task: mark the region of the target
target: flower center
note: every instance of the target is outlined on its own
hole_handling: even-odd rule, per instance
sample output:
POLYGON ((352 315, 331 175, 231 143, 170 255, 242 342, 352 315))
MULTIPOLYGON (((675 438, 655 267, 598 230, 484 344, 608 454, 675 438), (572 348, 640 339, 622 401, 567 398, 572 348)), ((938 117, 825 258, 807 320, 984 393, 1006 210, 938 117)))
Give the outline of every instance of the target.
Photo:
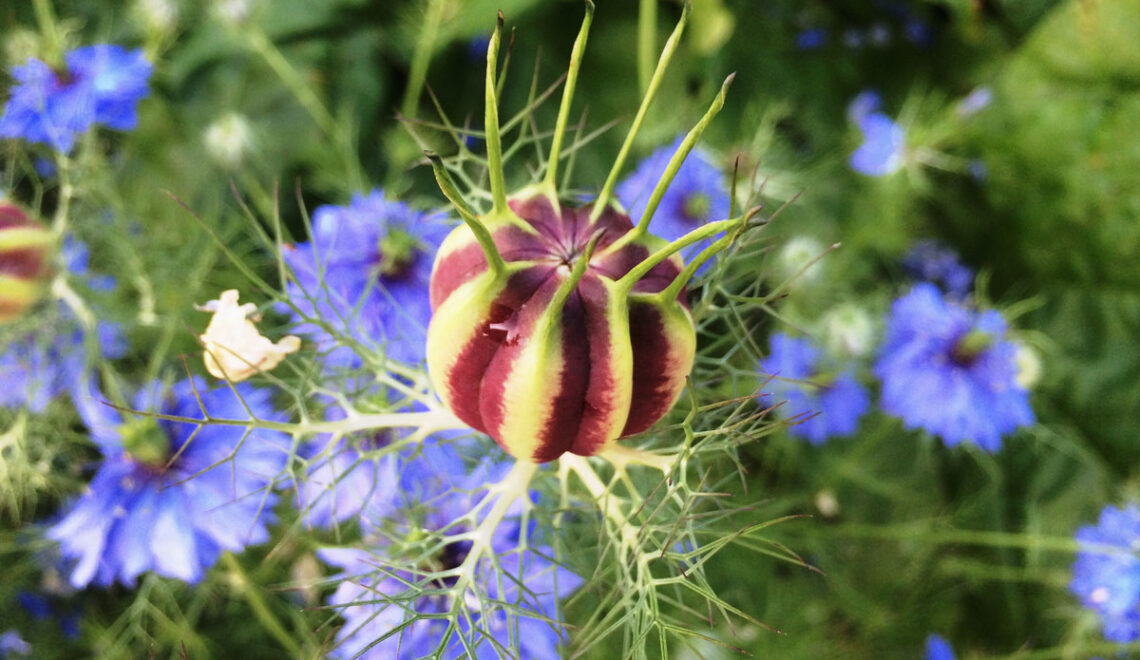
POLYGON ((683 206, 683 213, 686 218, 694 222, 702 222, 706 220, 711 210, 711 201, 710 196, 704 193, 694 192, 685 198, 683 206))
POLYGON ((378 248, 379 252, 379 260, 378 271, 382 280, 395 281, 406 279, 409 275, 420 254, 419 243, 415 236, 401 229, 390 229, 380 241, 378 248))
POLYGON ((988 333, 978 329, 973 329, 958 339, 951 351, 950 356, 951 360, 959 366, 968 367, 975 363, 982 354, 993 345, 993 337, 988 333))
POLYGON ((120 427, 120 433, 124 450, 133 458, 140 463, 154 467, 160 467, 164 465, 168 457, 170 446, 169 439, 159 426, 158 422, 155 418, 145 417, 127 422, 120 427))

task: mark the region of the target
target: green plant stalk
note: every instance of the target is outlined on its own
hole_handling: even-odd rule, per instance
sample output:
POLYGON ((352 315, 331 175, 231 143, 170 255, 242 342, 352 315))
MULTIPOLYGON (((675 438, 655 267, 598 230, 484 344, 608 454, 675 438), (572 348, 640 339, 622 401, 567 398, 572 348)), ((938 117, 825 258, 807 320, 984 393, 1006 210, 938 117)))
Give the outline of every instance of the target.
POLYGON ((443 18, 446 0, 428 0, 422 29, 416 42, 409 71, 409 77, 401 107, 401 112, 404 117, 416 118, 420 95, 423 89, 443 18))
POLYGON ((244 34, 253 49, 277 75, 317 125, 337 146, 344 154, 348 178, 353 188, 360 189, 364 187, 364 181, 358 161, 352 153, 352 144, 336 119, 312 90, 305 83, 302 77, 261 29, 251 28, 244 34))
POLYGON ((547 169, 543 184, 556 197, 556 178, 564 135, 569 116, 570 108, 595 8, 593 0, 586 0, 586 13, 579 33, 573 45, 569 68, 566 79, 547 164, 547 169))
POLYGON ((63 44, 59 33, 57 20, 53 9, 49 0, 34 0, 33 4, 37 22, 45 39, 47 51, 46 56, 48 63, 54 66, 63 66, 63 44))
POLYGON ((301 647, 295 642, 290 634, 271 611, 252 583, 236 558, 229 552, 223 552, 222 557, 222 562, 230 572, 234 582, 235 587, 247 601, 258 621, 288 653, 288 657, 299 658, 303 657, 301 647))
POLYGON ((639 90, 644 94, 650 83, 656 48, 657 34, 658 0, 640 0, 638 23, 637 67, 638 73, 639 90))
POLYGON ((609 173, 592 211, 590 220, 594 222, 608 205, 618 178, 646 115, 649 107, 659 88, 665 72, 678 45, 689 15, 690 5, 685 3, 681 17, 660 54, 654 73, 643 97, 630 129, 609 173))

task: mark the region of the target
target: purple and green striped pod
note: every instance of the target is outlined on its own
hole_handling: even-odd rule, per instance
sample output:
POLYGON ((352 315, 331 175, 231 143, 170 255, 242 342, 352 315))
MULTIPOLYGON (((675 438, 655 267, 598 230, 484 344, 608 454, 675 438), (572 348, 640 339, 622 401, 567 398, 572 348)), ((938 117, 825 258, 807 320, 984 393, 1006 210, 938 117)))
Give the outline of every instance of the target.
POLYGON ((686 303, 685 284, 701 264, 728 246, 754 213, 706 224, 670 243, 652 235, 648 229, 656 206, 704 129, 723 105, 731 74, 704 116, 683 139, 655 188, 637 226, 610 202, 617 178, 660 79, 679 42, 689 11, 689 3, 666 43, 630 131, 594 204, 571 208, 557 200, 557 172, 573 94, 594 10, 593 1, 586 0, 586 14, 574 45, 543 180, 509 198, 506 191, 497 94, 498 53, 503 27, 502 12, 489 42, 485 83, 485 139, 492 208, 481 217, 467 204, 439 155, 426 151, 441 190, 465 221, 446 238, 437 253, 429 286, 433 315, 428 328, 427 359, 429 374, 444 404, 464 423, 493 437, 507 452, 523 461, 548 462, 567 452, 584 456, 598 455, 620 439, 646 430, 669 410, 681 393, 695 356, 695 324, 686 303), (725 232, 686 266, 677 251, 725 232))
POLYGON ((9 203, 0 202, 0 323, 11 321, 19 316, 40 299, 44 292, 51 272, 49 251, 53 240, 50 232, 18 207, 9 203))
POLYGON ((471 427, 492 436, 512 456, 537 462, 552 461, 566 452, 587 456, 599 453, 621 438, 644 431, 665 414, 679 396, 695 357, 695 331, 682 286, 676 295, 659 296, 681 274, 683 263, 675 254, 657 257, 655 264, 635 280, 624 277, 668 243, 647 233, 623 242, 618 240, 634 228, 628 216, 609 206, 591 221, 592 206, 570 208, 540 193, 511 199, 512 214, 482 218, 504 263, 501 269, 492 268, 472 229, 459 225, 442 244, 433 267, 430 292, 433 315, 428 331, 428 369, 444 404, 471 427))

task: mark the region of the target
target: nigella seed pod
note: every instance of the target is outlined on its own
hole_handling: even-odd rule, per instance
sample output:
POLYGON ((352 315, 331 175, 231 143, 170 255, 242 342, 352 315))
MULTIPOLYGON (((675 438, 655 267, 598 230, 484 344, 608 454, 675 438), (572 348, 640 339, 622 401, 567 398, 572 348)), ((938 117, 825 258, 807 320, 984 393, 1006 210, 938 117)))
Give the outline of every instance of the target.
POLYGON ((0 324, 13 320, 38 301, 46 289, 51 270, 50 263, 50 251, 53 241, 51 233, 17 206, 0 201, 0 324))
MULTIPOLYGON (((685 285, 699 266, 727 246, 750 216, 706 224, 671 244, 648 233, 649 221, 665 189, 708 122, 723 104, 727 82, 703 120, 685 137, 637 226, 610 200, 622 163, 655 87, 643 101, 636 121, 597 201, 575 208, 558 201, 555 180, 563 131, 594 6, 587 1, 587 16, 575 45, 544 181, 508 197, 505 190, 497 109, 495 71, 503 17, 489 43, 486 85, 486 140, 493 208, 480 217, 465 203, 441 158, 429 152, 438 183, 465 221, 444 240, 435 258, 430 287, 432 314, 427 341, 428 372, 445 406, 471 427, 492 436, 511 456, 536 462, 552 461, 567 452, 587 456, 601 453, 621 438, 647 430, 673 406, 692 367, 696 349, 695 324, 686 303, 685 285), (684 247, 727 232, 686 266, 677 253, 684 247)), ((657 79, 674 49, 685 21, 684 14, 658 64, 657 79)))

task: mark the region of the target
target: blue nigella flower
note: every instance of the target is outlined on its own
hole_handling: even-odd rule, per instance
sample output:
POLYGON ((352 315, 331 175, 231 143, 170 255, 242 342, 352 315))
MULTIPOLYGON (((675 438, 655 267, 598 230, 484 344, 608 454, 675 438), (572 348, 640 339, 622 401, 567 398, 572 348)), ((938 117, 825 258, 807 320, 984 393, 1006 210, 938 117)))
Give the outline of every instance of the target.
POLYGON ((850 369, 839 371, 828 371, 821 351, 806 340, 793 338, 783 334, 774 334, 770 341, 771 349, 769 355, 760 362, 761 371, 774 377, 767 386, 772 392, 765 400, 766 406, 784 402, 775 412, 783 418, 798 418, 805 415, 814 415, 790 427, 788 431, 791 435, 808 439, 813 445, 820 445, 830 437, 851 435, 858 427, 859 421, 869 408, 869 398, 867 393, 854 377, 850 369))
POLYGON ((132 130, 137 124, 137 103, 148 94, 148 81, 153 68, 141 50, 128 50, 116 45, 101 44, 76 49, 65 54, 65 69, 58 72, 42 61, 32 58, 23 65, 13 67, 12 74, 17 82, 0 118, 0 137, 21 138, 34 142, 47 144, 64 153, 70 151, 77 136, 85 132, 95 124, 103 124, 118 130, 132 130))
POLYGON ((1081 601, 1084 606, 1094 611, 1100 619, 1105 638, 1113 642, 1126 643, 1140 639, 1140 506, 1131 504, 1122 509, 1109 506, 1103 508, 1097 526, 1082 526, 1075 535, 1083 549, 1078 554, 1069 588, 1081 601))
POLYGON ((867 91, 857 95, 848 106, 848 117, 863 132, 864 142, 850 155, 849 162, 851 168, 857 172, 870 176, 885 176, 898 170, 902 165, 905 146, 905 130, 888 116, 880 111, 881 99, 876 93, 867 91))
POLYGON ((807 28, 798 33, 796 40, 796 47, 801 50, 814 50, 823 47, 826 43, 828 33, 824 28, 807 28))
POLYGON ((908 293, 894 302, 886 321, 885 337, 874 372, 882 384, 881 405, 887 413, 902 419, 907 428, 920 428, 940 437, 947 445, 954 446, 964 441, 974 443, 986 451, 998 451, 1004 434, 1034 422, 1027 390, 1017 383, 1016 346, 1005 339, 1006 323, 999 313, 992 310, 981 313, 945 299, 936 286, 920 282, 908 293))
MULTIPOLYGON (((356 518, 366 509, 375 517, 393 512, 407 497, 419 497, 440 491, 440 484, 449 484, 465 475, 465 465, 451 445, 441 441, 457 432, 442 432, 428 437, 416 444, 416 453, 395 451, 378 455, 372 453, 409 432, 402 430, 384 429, 337 438, 325 434, 304 445, 299 453, 307 463, 304 478, 295 486, 298 508, 310 526, 325 528, 356 518)), ((343 419, 345 411, 338 407, 331 407, 325 411, 325 420, 343 419)))
POLYGON ((902 266, 907 275, 916 280, 929 282, 938 286, 947 296, 958 299, 966 298, 973 287, 974 273, 972 269, 962 264, 956 252, 933 239, 917 241, 902 259, 902 266))
MULTIPOLYGON (((354 195, 350 206, 320 206, 314 212, 312 226, 313 241, 286 250, 283 256, 297 278, 286 287, 291 302, 305 317, 321 319, 343 334, 392 359, 413 364, 423 362, 427 326, 430 316, 428 289, 434 253, 451 228, 439 217, 417 211, 400 202, 386 200, 381 190, 375 190, 367 195, 354 195)), ((329 363, 341 366, 357 364, 354 355, 328 330, 295 314, 298 324, 294 331, 311 336, 321 351, 330 351, 329 363)))
POLYGON ((0 658, 30 656, 33 650, 31 645, 22 638, 18 631, 11 629, 0 633, 0 658))
MULTIPOLYGON (((422 619, 407 624, 417 614, 441 614, 452 610, 447 588, 454 583, 454 577, 427 583, 427 578, 391 568, 391 548, 386 540, 372 541, 367 549, 327 548, 317 552, 324 562, 344 569, 339 586, 328 602, 345 619, 329 657, 374 660, 417 658, 432 654, 439 644, 448 622, 440 619, 422 619), (426 587, 428 593, 407 601, 408 583, 426 587)), ((490 602, 508 604, 510 614, 499 608, 472 614, 472 619, 460 619, 459 632, 480 658, 499 658, 501 654, 489 637, 508 649, 515 642, 519 658, 558 658, 558 647, 562 640, 557 604, 582 584, 580 577, 546 559, 554 554, 533 532, 528 534, 526 550, 520 550, 521 527, 518 521, 510 518, 499 525, 491 540, 491 550, 498 560, 495 567, 486 558, 473 575, 490 602)), ((452 524, 470 512, 475 499, 459 490, 454 490, 430 499, 432 506, 422 519, 409 524, 407 532, 435 534, 445 529, 450 537, 463 531, 452 524)), ((436 550, 435 556, 424 560, 434 570, 455 569, 465 560, 471 544, 470 540, 454 541, 436 550)), ((443 657, 458 657, 463 649, 463 642, 453 636, 443 657)), ((486 472, 477 469, 472 473, 468 489, 489 478, 486 472)), ((377 535, 377 539, 391 538, 392 528, 389 524, 386 535, 377 535)))
MULTIPOLYGON (((98 320, 91 338, 68 307, 61 302, 57 316, 37 329, 9 340, 0 353, 0 398, 0 407, 25 408, 33 412, 42 412, 52 400, 66 393, 77 399, 86 393, 76 390, 97 354, 110 359, 121 357, 127 348, 121 329, 114 323, 98 320)), ((115 287, 115 278, 90 272, 88 268, 88 250, 85 244, 69 238, 64 243, 61 251, 67 270, 92 290, 105 290, 115 287)))
MULTIPOLYGON (((669 241, 675 240, 695 228, 711 221, 726 219, 730 210, 730 198, 724 174, 716 165, 711 155, 699 148, 694 148, 683 163, 662 199, 650 223, 650 233, 669 241)), ((673 154, 685 137, 681 134, 669 145, 656 150, 639 163, 636 169, 617 185, 615 194, 635 224, 641 219, 653 190, 664 173, 673 154)), ((684 250, 682 254, 687 261, 707 245, 707 241, 684 250)))
MULTIPOLYGON (((60 543, 63 557, 73 562, 69 583, 80 588, 92 583, 107 586, 117 581, 129 586, 146 570, 191 583, 197 582, 223 551, 236 551, 267 540, 276 495, 271 487, 288 462, 290 442, 284 434, 229 425, 200 425, 144 417, 130 420, 102 402, 100 392, 89 383, 90 396, 77 402, 82 416, 104 457, 86 492, 69 506, 62 519, 49 529, 46 536, 60 543)), ((270 393, 244 384, 210 390, 202 379, 180 381, 166 390, 157 382, 140 390, 133 404, 136 409, 203 420, 202 406, 212 418, 249 419, 250 412, 260 419, 283 420, 270 401, 270 393)))
POLYGON ((955 660, 955 655, 952 647, 947 640, 936 634, 932 634, 927 637, 923 659, 926 660, 955 660))

